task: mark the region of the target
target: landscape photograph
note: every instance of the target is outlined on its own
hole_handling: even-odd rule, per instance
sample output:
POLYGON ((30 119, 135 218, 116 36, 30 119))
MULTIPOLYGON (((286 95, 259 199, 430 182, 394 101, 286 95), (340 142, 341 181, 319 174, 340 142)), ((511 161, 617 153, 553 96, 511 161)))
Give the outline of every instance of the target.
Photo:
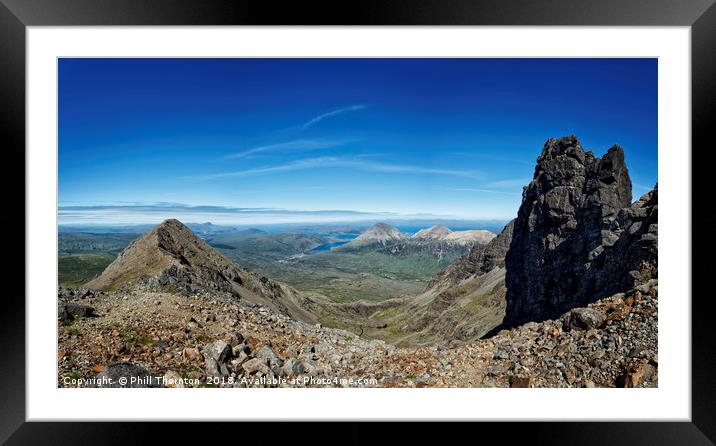
POLYGON ((654 58, 198 58, 59 58, 58 63, 57 326, 57 386, 61 388, 382 388, 386 387, 625 388, 658 387, 658 60, 654 58))

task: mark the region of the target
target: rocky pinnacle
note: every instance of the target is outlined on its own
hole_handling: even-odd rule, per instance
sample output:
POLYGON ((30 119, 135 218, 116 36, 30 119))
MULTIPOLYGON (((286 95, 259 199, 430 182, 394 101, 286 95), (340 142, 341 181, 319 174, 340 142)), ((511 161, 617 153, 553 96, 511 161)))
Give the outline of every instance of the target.
POLYGON ((524 189, 523 198, 514 227, 513 237, 506 259, 507 312, 505 322, 507 326, 554 317, 567 310, 616 292, 622 291, 656 276, 657 220, 657 188, 632 206, 631 201, 632 188, 622 148, 615 144, 600 158, 585 150, 574 135, 547 141, 538 159, 533 179, 524 189))

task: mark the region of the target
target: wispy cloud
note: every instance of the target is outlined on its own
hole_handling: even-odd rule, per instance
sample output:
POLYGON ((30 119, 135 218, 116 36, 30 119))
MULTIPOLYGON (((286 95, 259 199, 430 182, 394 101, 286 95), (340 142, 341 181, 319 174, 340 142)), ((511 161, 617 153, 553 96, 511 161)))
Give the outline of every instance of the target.
POLYGON ((444 187, 440 189, 445 190, 458 192, 481 193, 498 194, 502 195, 521 196, 522 187, 528 184, 531 180, 523 178, 518 179, 510 179, 495 181, 483 184, 478 187, 444 187))
POLYGON ((481 158, 483 159, 502 162, 513 164, 535 165, 533 160, 520 159, 516 157, 508 157, 487 153, 476 151, 463 151, 459 152, 453 152, 449 153, 449 155, 461 157, 481 158))
POLYGON ((366 161, 362 159, 348 159, 336 157, 318 157, 295 161, 279 165, 246 169, 242 170, 216 173, 205 175, 186 177, 187 179, 202 180, 208 180, 237 177, 243 177, 263 175, 292 171, 321 168, 345 167, 360 170, 385 173, 424 174, 454 176, 470 178, 481 178, 481 172, 469 170, 446 169, 417 166, 366 161))
POLYGON ((508 195, 517 196, 522 194, 514 192, 510 192, 497 190, 478 188, 473 188, 451 187, 445 187, 441 190, 464 192, 469 192, 486 193, 508 195))
POLYGON ((470 170, 447 169, 424 167, 420 166, 396 164, 392 164, 376 162, 349 160, 342 163, 347 167, 352 167, 364 170, 389 173, 426 174, 453 176, 472 178, 479 178, 483 175, 478 171, 470 170))
POLYGON ((208 180, 237 177, 244 177, 264 175, 297 170, 302 170, 321 167, 334 164, 337 158, 333 157, 319 157, 295 161, 281 165, 253 168, 235 171, 221 172, 213 174, 185 177, 189 179, 202 180, 208 180))
POLYGON ((511 189, 518 188, 521 190, 522 187, 530 183, 532 179, 526 178, 518 178, 516 179, 511 179, 495 181, 485 184, 485 188, 492 189, 500 189, 504 188, 511 189))
POLYGON ((224 159, 235 159, 244 158, 261 153, 272 152, 300 151, 311 150, 316 150, 334 147, 343 144, 343 142, 336 141, 314 140, 305 140, 301 139, 280 143, 253 147, 242 151, 230 154, 225 156, 224 159))
POLYGON ((358 110, 364 109, 368 107, 368 105, 361 104, 357 105, 352 105, 324 113, 313 118, 301 126, 305 129, 310 127, 318 123, 327 118, 358 110))

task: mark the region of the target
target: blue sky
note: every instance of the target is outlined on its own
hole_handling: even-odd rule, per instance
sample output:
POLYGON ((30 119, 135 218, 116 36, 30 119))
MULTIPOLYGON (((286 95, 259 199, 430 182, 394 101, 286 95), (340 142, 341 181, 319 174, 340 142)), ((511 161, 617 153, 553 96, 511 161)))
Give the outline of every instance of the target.
MULTIPOLYGON (((282 221, 310 217, 318 220, 340 215, 430 215, 472 219, 513 218, 519 206, 522 187, 532 178, 535 161, 546 139, 575 133, 586 148, 600 155, 616 142, 624 147, 636 199, 657 182, 657 59, 61 59, 59 63, 59 194, 61 223, 128 221, 148 223, 183 212, 215 206, 244 211, 268 210, 266 215, 281 215, 282 221), (340 210, 348 213, 312 212, 340 210)), ((222 212, 222 223, 235 218, 222 212)), ((190 217, 212 219, 212 213, 190 217)))

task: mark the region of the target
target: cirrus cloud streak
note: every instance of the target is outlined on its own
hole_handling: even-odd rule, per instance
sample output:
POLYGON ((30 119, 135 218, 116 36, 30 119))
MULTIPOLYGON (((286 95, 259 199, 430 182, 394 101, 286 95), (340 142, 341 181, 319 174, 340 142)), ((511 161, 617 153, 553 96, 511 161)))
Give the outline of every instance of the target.
POLYGON ((332 117, 350 112, 359 110, 364 109, 369 106, 364 104, 360 104, 358 105, 352 105, 327 112, 319 115, 304 123, 302 127, 305 129, 317 124, 323 120, 332 117))
POLYGON ((395 164, 367 161, 363 159, 332 157, 318 157, 294 161, 280 165, 252 168, 234 171, 220 172, 211 174, 185 177, 186 179, 199 180, 213 180, 227 178, 235 178, 264 175, 300 170, 341 167, 371 172, 405 174, 420 174, 454 176, 468 178, 479 178, 483 175, 478 171, 427 167, 411 165, 395 164))

